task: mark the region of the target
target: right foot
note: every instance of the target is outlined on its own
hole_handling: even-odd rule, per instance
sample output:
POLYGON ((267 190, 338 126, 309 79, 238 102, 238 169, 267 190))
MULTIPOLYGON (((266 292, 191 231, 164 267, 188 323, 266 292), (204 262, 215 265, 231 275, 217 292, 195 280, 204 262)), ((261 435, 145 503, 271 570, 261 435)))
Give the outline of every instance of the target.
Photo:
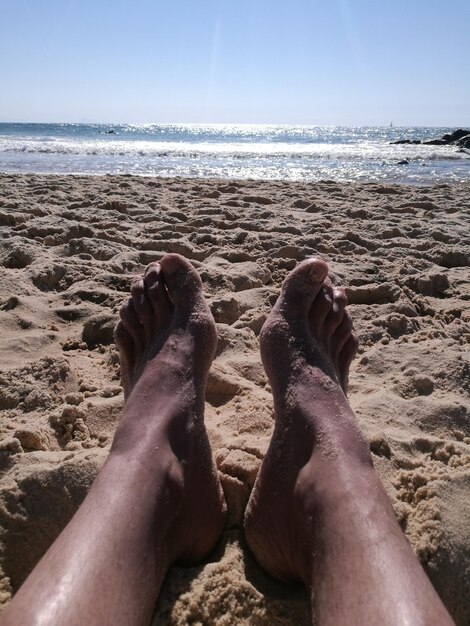
POLYGON ((166 254, 161 261, 150 265, 143 278, 136 278, 132 284, 131 297, 122 306, 115 336, 120 355, 121 374, 126 402, 123 417, 117 429, 110 456, 123 456, 125 462, 141 464, 152 476, 168 473, 163 500, 164 520, 159 520, 157 533, 162 536, 167 533, 166 549, 168 565, 175 560, 194 561, 202 559, 213 547, 224 526, 225 506, 216 468, 214 464, 203 420, 205 387, 217 340, 215 323, 203 295, 200 277, 189 262, 178 254, 166 254))
POLYGON ((275 412, 275 430, 252 493, 245 516, 245 533, 248 544, 262 566, 274 576, 284 580, 300 579, 309 584, 313 548, 311 544, 312 528, 318 521, 312 514, 312 500, 335 479, 335 474, 351 455, 370 463, 367 449, 345 395, 350 364, 355 355, 358 343, 353 333, 350 315, 346 310, 347 299, 343 290, 333 287, 327 276, 329 267, 321 259, 311 259, 303 262, 293 270, 284 282, 281 294, 262 330, 260 338, 261 356, 273 393, 275 412), (310 481, 312 464, 316 480, 314 484, 310 481))

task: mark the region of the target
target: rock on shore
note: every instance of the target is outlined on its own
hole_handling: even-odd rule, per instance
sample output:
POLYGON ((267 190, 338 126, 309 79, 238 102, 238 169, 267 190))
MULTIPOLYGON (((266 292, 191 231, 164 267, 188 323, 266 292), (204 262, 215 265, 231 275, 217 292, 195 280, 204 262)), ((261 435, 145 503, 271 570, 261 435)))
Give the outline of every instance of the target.
POLYGON ((423 141, 421 140, 411 140, 409 139, 399 140, 391 142, 392 145, 414 144, 431 145, 453 145, 461 147, 461 148, 470 149, 470 130, 459 129, 448 134, 443 135, 441 138, 437 139, 423 141))

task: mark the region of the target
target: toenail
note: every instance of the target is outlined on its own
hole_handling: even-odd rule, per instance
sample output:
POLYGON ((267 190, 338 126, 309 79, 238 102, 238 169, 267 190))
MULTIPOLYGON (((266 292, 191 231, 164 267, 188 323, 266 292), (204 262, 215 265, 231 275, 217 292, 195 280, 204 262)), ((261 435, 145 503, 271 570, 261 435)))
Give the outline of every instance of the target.
POLYGON ((165 273, 168 274, 173 274, 177 273, 181 266, 179 259, 171 256, 165 258, 165 273))
POLYGON ((159 273, 160 275, 161 267, 159 263, 154 263, 146 268, 145 273, 146 277, 147 276, 152 272, 154 272, 158 275, 159 273))
POLYGON ((309 269, 310 273, 314 274, 314 275, 323 277, 327 275, 328 269, 327 263, 318 257, 313 257, 309 259, 309 269))

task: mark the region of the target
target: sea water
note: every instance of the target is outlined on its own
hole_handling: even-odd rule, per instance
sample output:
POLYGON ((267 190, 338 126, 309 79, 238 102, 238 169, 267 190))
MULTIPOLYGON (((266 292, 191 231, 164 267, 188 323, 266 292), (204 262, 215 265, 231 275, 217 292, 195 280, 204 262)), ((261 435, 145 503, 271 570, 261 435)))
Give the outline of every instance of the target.
POLYGON ((409 127, 349 127, 327 126, 163 124, 119 125, 101 124, 34 124, 0 123, 0 172, 16 172, 92 174, 121 173, 154 176, 245 178, 264 180, 316 181, 321 180, 378 182, 382 181, 421 184, 470 181, 470 153, 460 150, 457 146, 395 145, 390 143, 400 139, 437 139, 453 128, 409 127))

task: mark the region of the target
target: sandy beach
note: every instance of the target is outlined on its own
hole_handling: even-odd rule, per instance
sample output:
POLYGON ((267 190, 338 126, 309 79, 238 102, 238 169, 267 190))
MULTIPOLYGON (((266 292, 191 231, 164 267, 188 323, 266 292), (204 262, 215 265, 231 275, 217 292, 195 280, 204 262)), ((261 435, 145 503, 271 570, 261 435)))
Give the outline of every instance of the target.
POLYGON ((119 306, 128 293, 132 277, 168 251, 186 255, 200 272, 220 336, 206 394, 206 423, 228 505, 226 529, 209 561, 192 568, 172 567, 158 601, 155 623, 183 626, 187 624, 308 626, 311 622, 308 594, 302 587, 274 581, 258 567, 243 541, 242 522, 244 510, 273 429, 272 396, 259 358, 258 335, 286 274, 302 259, 318 254, 330 264, 333 283, 345 286, 361 348, 350 375, 350 401, 369 441, 375 466, 384 483, 402 527, 448 610, 459 625, 470 624, 470 290, 470 183, 424 187, 385 184, 265 182, 208 179, 0 174, 0 601, 4 606, 79 506, 107 454, 123 405, 118 356, 112 336, 119 306))

